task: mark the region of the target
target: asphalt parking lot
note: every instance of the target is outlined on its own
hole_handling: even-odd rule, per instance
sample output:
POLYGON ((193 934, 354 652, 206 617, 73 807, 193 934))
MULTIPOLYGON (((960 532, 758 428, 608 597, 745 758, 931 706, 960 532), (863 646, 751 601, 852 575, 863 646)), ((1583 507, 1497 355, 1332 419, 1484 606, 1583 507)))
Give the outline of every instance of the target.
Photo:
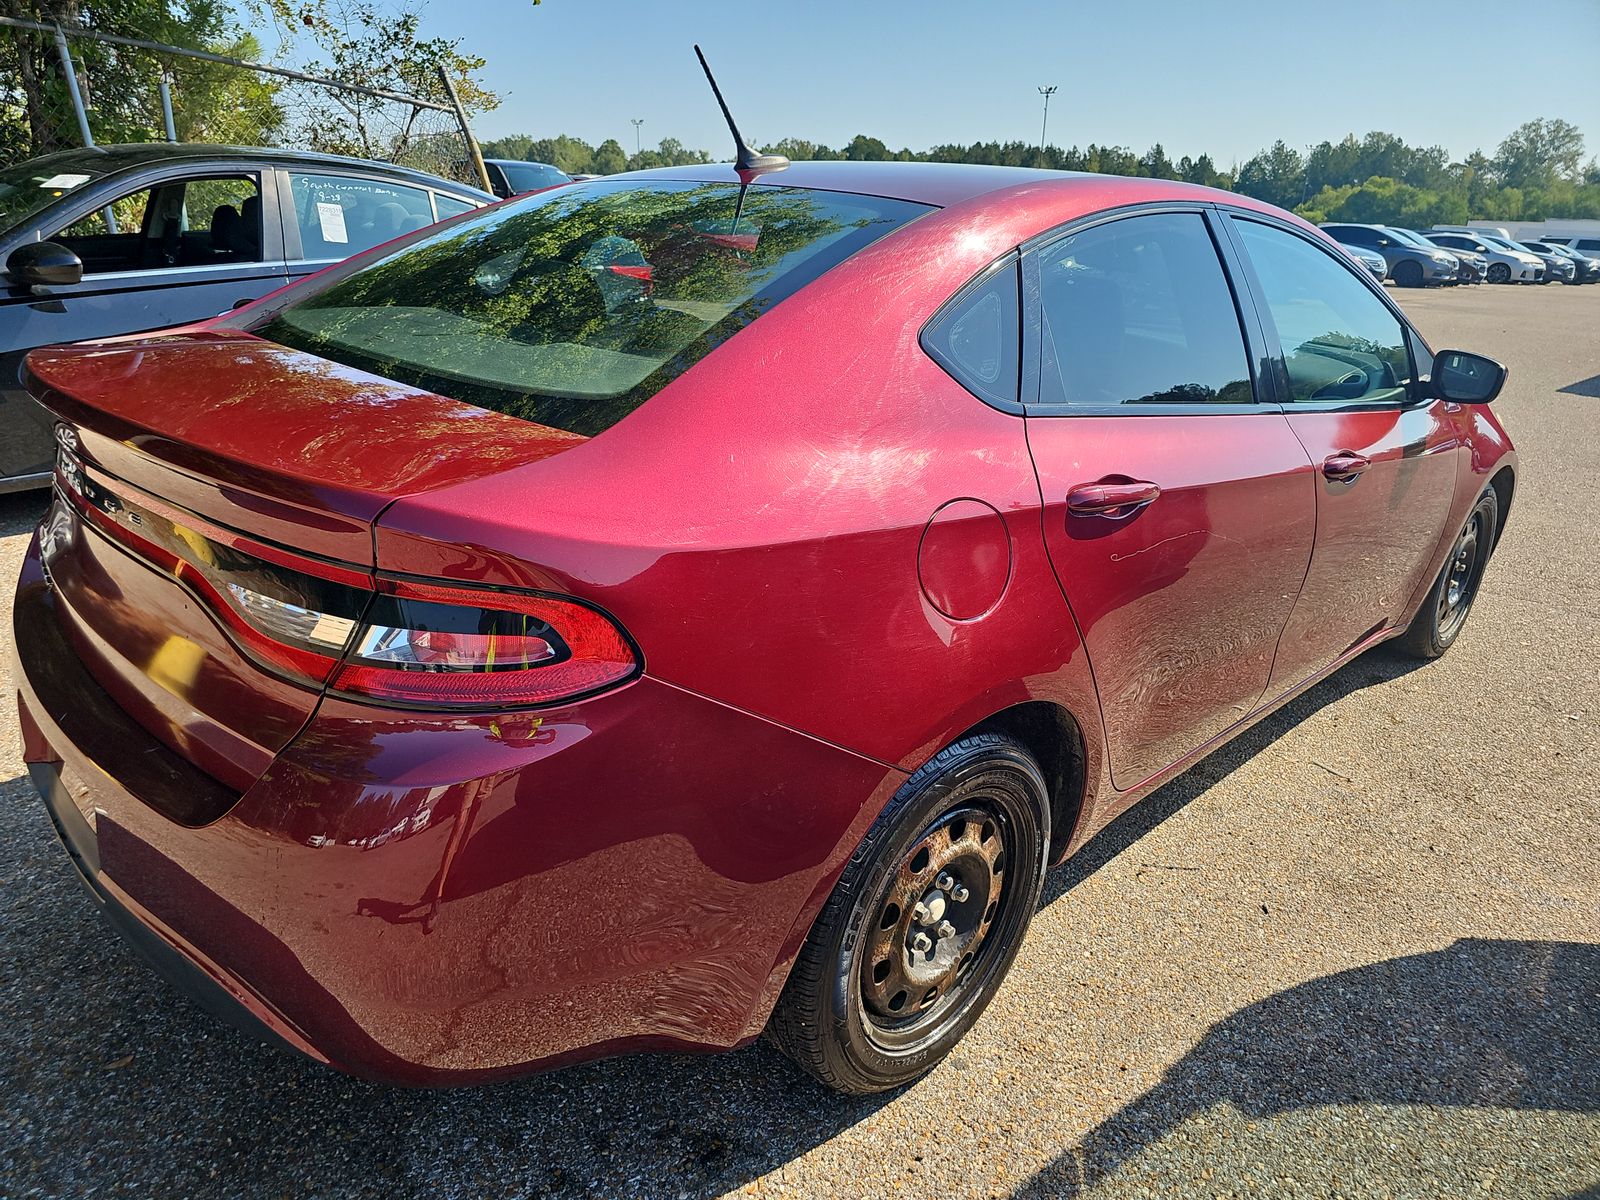
MULTIPOLYGON (((903 1093, 864 1101, 826 1094, 764 1044, 730 1056, 622 1059, 485 1089, 418 1093, 359 1083, 244 1040, 180 998, 109 934, 79 889, 22 772, 14 719, 0 725, 0 1196, 296 1197, 711 1196, 729 1192, 807 1196, 1600 1197, 1600 599, 1594 552, 1600 521, 1600 286, 1397 292, 1435 346, 1481 350, 1511 364, 1512 378, 1496 407, 1518 444, 1523 468, 1509 526, 1466 632, 1446 659, 1418 668, 1380 650, 1360 659, 1124 816, 1052 877, 1022 956, 988 1016, 940 1070, 903 1093)), ((0 573, 10 585, 41 500, 0 496, 0 573)))

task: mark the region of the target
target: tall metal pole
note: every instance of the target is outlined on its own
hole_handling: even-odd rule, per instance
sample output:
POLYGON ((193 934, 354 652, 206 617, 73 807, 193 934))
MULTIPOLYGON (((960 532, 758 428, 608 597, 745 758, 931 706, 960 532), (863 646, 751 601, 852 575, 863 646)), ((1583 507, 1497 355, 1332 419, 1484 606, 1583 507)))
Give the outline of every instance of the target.
POLYGON ((439 77, 444 86, 457 119, 464 139, 468 148, 471 161, 475 168, 483 189, 492 193, 493 187, 478 143, 472 132, 465 112, 460 102, 455 87, 444 66, 440 64, 437 69, 439 77))
POLYGON ((80 130, 81 137, 85 147, 94 147, 94 143, 76 72, 64 32, 60 26, 56 25, 53 31, 54 40, 62 66, 63 73, 80 130))
POLYGON ((162 69, 158 77, 159 91, 167 141, 175 144, 178 140, 176 133, 169 80, 166 70, 162 69))
POLYGON ((640 128, 645 120, 641 118, 632 118, 631 122, 635 128, 636 134, 636 155, 642 152, 641 147, 641 141, 640 128))
MULTIPOLYGON (((67 41, 62 27, 58 24, 53 27, 53 35, 84 146, 89 147, 95 146, 77 76, 67 41)), ((115 235, 120 232, 113 209, 108 206, 101 210, 108 232, 115 235)))
POLYGON ((1039 148, 1041 163, 1043 159, 1048 118, 1048 106, 1050 97, 1057 89, 1056 85, 1037 87, 1038 92, 1044 97, 1043 108, 1043 120, 1041 128, 1041 136, 1039 148))

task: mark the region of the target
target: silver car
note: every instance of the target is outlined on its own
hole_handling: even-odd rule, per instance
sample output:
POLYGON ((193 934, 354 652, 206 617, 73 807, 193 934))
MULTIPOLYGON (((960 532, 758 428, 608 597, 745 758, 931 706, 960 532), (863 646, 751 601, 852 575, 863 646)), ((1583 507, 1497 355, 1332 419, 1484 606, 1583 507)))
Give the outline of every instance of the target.
POLYGON ((1450 250, 1468 250, 1483 256, 1488 262, 1487 280, 1491 283, 1538 283, 1544 277, 1544 264, 1539 258, 1525 251, 1515 251, 1510 246, 1493 243, 1484 235, 1447 230, 1428 230, 1424 235, 1430 242, 1450 250))

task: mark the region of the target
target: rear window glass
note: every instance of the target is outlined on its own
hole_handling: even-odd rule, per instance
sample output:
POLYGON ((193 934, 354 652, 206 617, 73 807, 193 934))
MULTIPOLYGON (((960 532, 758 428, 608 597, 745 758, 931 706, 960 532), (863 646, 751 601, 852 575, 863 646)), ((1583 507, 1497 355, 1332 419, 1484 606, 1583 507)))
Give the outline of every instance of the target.
POLYGON ((760 185, 748 188, 741 205, 738 185, 660 181, 589 183, 550 191, 461 220, 376 262, 333 272, 313 293, 297 295, 252 329, 258 336, 356 368, 524 419, 590 436, 609 428, 728 337, 850 254, 928 208, 897 200, 760 185))

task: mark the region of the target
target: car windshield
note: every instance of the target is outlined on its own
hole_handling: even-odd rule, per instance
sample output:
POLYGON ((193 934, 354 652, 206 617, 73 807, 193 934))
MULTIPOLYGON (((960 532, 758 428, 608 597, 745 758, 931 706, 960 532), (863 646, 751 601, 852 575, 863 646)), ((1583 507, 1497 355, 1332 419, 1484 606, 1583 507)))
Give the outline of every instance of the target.
POLYGON ((376 261, 356 259, 259 316, 251 314, 240 323, 260 337, 385 377, 528 420, 585 435, 601 433, 775 304, 873 240, 929 209, 900 200, 771 186, 750 186, 742 199, 738 185, 671 181, 603 181, 556 189, 461 220, 422 237, 376 261))
POLYGON ((1431 249, 1438 248, 1436 244, 1429 241, 1423 236, 1406 229, 1389 227, 1389 231, 1403 242, 1416 247, 1431 249))
POLYGON ((67 151, 29 160, 0 169, 0 232, 7 231, 67 194, 108 173, 112 166, 105 155, 81 151, 67 151))
POLYGON ((568 182, 570 177, 555 167, 533 162, 510 162, 502 161, 497 164, 505 175, 514 193, 529 192, 568 182))

